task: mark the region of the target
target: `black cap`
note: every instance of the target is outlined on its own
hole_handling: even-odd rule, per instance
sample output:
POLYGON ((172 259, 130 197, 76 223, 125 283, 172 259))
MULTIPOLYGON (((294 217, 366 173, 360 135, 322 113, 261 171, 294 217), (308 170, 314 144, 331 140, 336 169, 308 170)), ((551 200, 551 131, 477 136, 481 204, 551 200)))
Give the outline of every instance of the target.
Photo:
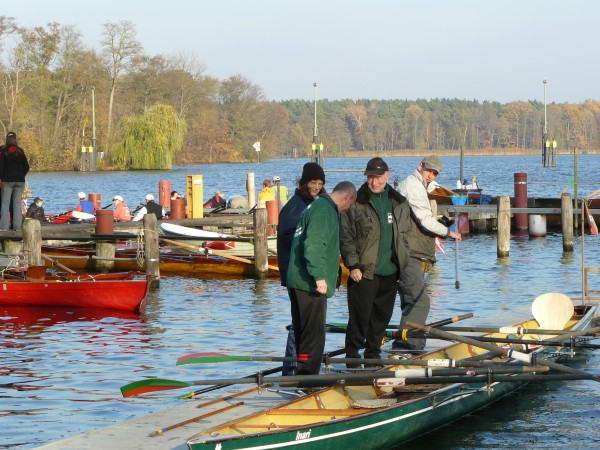
POLYGON ((300 180, 300 185, 305 184, 312 180, 318 180, 316 179, 322 180, 325 184, 325 176, 323 168, 318 164, 313 162, 309 162, 304 165, 301 179, 300 180))
POLYGON ((383 159, 379 157, 375 157, 368 161, 366 169, 364 173, 365 176, 374 175, 378 176, 383 175, 389 170, 387 163, 383 159))
POLYGON ((39 197, 35 197, 33 201, 35 202, 33 203, 37 203, 38 201, 42 201, 44 200, 39 197))

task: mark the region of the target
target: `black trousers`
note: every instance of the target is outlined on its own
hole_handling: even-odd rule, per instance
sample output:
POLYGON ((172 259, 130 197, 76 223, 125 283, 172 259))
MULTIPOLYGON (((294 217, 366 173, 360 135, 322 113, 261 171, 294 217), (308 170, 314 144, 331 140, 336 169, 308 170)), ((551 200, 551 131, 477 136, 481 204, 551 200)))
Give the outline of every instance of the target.
POLYGON ((382 340, 393 313, 395 301, 398 290, 398 276, 394 274, 388 276, 374 276, 373 280, 363 278, 358 283, 349 278, 348 283, 348 297, 349 319, 345 340, 346 356, 350 358, 360 358, 359 350, 365 346, 364 358, 380 358, 382 340))
POLYGON ((298 366, 297 374, 319 374, 325 346, 325 334, 327 302, 327 297, 316 292, 309 292, 297 289, 289 289, 291 304, 292 320, 295 336, 298 366))

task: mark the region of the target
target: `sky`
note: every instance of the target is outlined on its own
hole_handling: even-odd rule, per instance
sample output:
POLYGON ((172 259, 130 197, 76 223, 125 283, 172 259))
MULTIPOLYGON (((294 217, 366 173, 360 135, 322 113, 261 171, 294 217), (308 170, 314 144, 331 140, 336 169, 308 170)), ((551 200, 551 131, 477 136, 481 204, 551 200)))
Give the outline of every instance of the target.
POLYGON ((52 21, 78 27, 87 46, 99 49, 104 23, 128 20, 135 24, 138 38, 148 55, 171 55, 182 51, 195 56, 205 69, 205 74, 222 80, 238 74, 261 87, 267 100, 312 99, 419 99, 452 98, 471 100, 507 102, 534 100, 561 103, 580 103, 588 99, 600 99, 600 60, 596 50, 600 2, 596 0, 225 0, 101 0, 97 1, 65 0, 20 0, 3 5, 1 15, 16 18, 18 24, 27 27, 42 26, 52 21))

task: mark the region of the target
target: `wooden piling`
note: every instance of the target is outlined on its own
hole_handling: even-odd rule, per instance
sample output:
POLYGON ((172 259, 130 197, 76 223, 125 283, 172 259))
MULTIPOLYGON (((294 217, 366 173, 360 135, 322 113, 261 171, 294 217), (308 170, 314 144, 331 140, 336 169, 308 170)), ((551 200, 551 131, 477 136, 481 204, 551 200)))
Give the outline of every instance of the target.
POLYGON ((158 232, 159 230, 158 221, 154 213, 147 213, 143 219, 143 226, 144 246, 146 266, 146 274, 153 277, 152 282, 152 286, 158 286, 160 273, 159 268, 159 260, 160 256, 159 251, 159 243, 158 232))
POLYGON ((246 185, 248 196, 248 208, 252 208, 256 205, 255 186, 255 178, 254 173, 248 173, 247 176, 246 185))
POLYGON ((506 196, 498 197, 498 210, 497 214, 498 220, 497 245, 497 255, 499 258, 508 257, 510 252, 510 225, 511 221, 510 198, 506 196))
POLYGON ((99 272, 106 273, 111 271, 114 267, 114 261, 116 249, 116 243, 108 241, 96 241, 96 255, 97 259, 94 259, 95 263, 95 270, 99 272))
POLYGON ((561 222, 563 241, 563 251, 568 252, 572 252, 574 248, 574 227, 573 202, 570 193, 563 193, 561 196, 561 222))
MULTIPOLYGON (((30 266, 40 266, 44 265, 41 254, 42 243, 41 232, 41 225, 39 220, 35 219, 24 219, 22 230, 23 244, 23 252, 27 261, 30 266)), ((6 243, 11 242, 17 242, 20 246, 20 242, 16 241, 5 241, 6 243)))
POLYGON ((255 269, 255 274, 257 278, 263 278, 267 276, 268 270, 268 252, 267 229, 267 212, 266 208, 256 208, 253 215, 254 221, 254 247, 255 269))

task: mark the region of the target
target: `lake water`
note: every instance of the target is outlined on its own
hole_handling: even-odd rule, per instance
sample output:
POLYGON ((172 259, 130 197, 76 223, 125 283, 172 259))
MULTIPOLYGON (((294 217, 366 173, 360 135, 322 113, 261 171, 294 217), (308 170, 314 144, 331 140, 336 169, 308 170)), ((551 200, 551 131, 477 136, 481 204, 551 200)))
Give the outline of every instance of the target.
MULTIPOLYGON (((174 366, 178 356, 198 351, 282 355, 289 321, 289 302, 285 291, 276 280, 217 280, 165 276, 157 290, 151 292, 146 313, 140 316, 112 312, 55 309, 49 310, 0 308, 0 448, 27 449, 178 404, 180 390, 123 399, 119 390, 122 385, 148 376, 183 380, 242 376, 273 366, 267 363, 234 363, 215 366, 174 366)), ((449 244, 428 278, 433 301, 430 322, 470 312, 476 314, 463 325, 507 325, 514 311, 527 312, 533 299, 544 292, 561 292, 575 297, 581 295, 581 237, 575 237, 575 252, 563 254, 561 234, 550 234, 544 238, 512 237, 510 258, 497 260, 495 235, 472 235, 459 244, 457 259, 454 244, 449 244), (460 289, 455 289, 456 278, 460 281, 460 289)), ((402 447, 403 449, 558 448, 587 449, 600 447, 600 439, 594 430, 600 418, 600 384, 587 381, 532 385, 484 410, 402 447)), ((203 174, 206 194, 223 189, 227 195, 244 194, 246 173, 254 172, 258 190, 261 180, 278 174, 289 187, 301 172, 304 161, 281 160, 249 164, 226 164, 177 168, 168 172, 80 173, 32 173, 28 178, 35 196, 43 197, 47 212, 59 212, 75 205, 77 191, 101 192, 104 206, 116 194, 123 195, 130 206, 136 205, 149 192, 157 193, 159 180, 170 180, 174 189, 184 192, 185 176, 203 174)), ((557 168, 542 168, 541 157, 518 157, 475 157, 465 160, 465 177, 476 175, 484 192, 494 195, 513 195, 513 173, 528 172, 529 196, 558 197, 573 179, 572 157, 558 157, 557 168)), ((325 164, 328 188, 345 179, 362 184, 365 159, 329 159, 325 164)), ((580 157, 580 191, 584 195, 595 190, 600 156, 580 157)), ((343 287, 328 303, 328 320, 338 322, 348 320, 343 287)), ((396 178, 402 178, 414 170, 420 158, 386 158, 396 178)), ((446 167, 438 181, 451 188, 458 178, 459 158, 442 158, 446 167)), ((586 266, 600 267, 599 237, 586 236, 586 266)), ((577 357, 579 366, 591 371, 600 371, 600 351, 577 357)), ((328 351, 343 345, 343 335, 327 335, 328 351)), ((600 276, 589 280, 592 288, 600 289, 600 276)), ((392 323, 399 320, 397 307, 392 323)))

